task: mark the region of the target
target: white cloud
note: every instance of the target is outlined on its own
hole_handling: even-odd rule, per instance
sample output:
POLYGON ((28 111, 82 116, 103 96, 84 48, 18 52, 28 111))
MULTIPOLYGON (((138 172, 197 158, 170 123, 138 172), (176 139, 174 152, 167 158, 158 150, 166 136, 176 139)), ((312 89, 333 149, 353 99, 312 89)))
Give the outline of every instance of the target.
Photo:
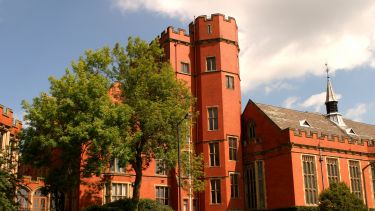
POLYGON ((345 117, 356 121, 362 121, 363 115, 367 112, 367 108, 366 104, 362 103, 358 104, 355 107, 348 109, 345 115, 345 117))
POLYGON ((240 58, 242 89, 246 91, 260 85, 264 85, 274 81, 280 81, 284 79, 303 76, 308 73, 319 75, 324 74, 324 64, 326 60, 333 69, 350 69, 360 65, 367 64, 375 67, 374 45, 375 35, 375 1, 369 0, 362 0, 359 4, 357 1, 327 0, 304 1, 296 0, 273 1, 269 0, 241 0, 235 1, 218 0, 214 2, 206 0, 112 0, 116 6, 123 11, 146 10, 169 16, 185 22, 192 20, 194 16, 219 12, 236 18, 239 29, 239 35, 241 51, 240 58))
POLYGON ((266 94, 268 94, 275 90, 279 90, 277 91, 284 90, 291 90, 295 88, 292 84, 283 82, 281 81, 279 81, 277 82, 265 85, 264 90, 266 94))
POLYGON ((296 102, 298 101, 298 97, 294 96, 290 97, 289 97, 283 101, 283 107, 288 108, 292 108, 294 107, 296 102))
MULTIPOLYGON (((325 105, 326 96, 326 92, 320 92, 322 93, 312 95, 301 103, 300 102, 300 107, 305 108, 313 108, 315 112, 322 112, 323 109, 325 105)), ((341 99, 341 95, 339 94, 335 94, 337 100, 339 100, 341 99)))

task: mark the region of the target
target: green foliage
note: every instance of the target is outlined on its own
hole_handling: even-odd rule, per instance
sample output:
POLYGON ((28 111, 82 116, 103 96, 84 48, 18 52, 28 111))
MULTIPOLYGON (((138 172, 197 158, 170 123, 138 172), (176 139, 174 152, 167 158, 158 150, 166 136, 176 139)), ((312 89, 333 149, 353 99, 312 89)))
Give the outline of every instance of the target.
MULTIPOLYGON (((188 112, 195 115, 192 111, 194 100, 184 82, 176 80, 174 72, 168 62, 162 62, 163 52, 157 39, 149 44, 137 38, 129 38, 127 48, 122 47, 117 43, 113 49, 105 47, 96 51, 86 51, 84 56, 80 57, 78 61, 72 63, 72 70, 68 70, 60 79, 50 78, 51 87, 49 93, 41 93, 39 97, 34 98, 32 104, 24 101, 25 119, 28 126, 23 132, 22 161, 37 167, 46 167, 50 170, 46 176, 47 191, 61 195, 72 193, 72 190, 80 184, 80 176, 100 175, 107 166, 110 160, 116 157, 120 160, 120 164, 129 163, 136 174, 134 184, 133 198, 138 202, 143 170, 148 167, 152 159, 163 159, 169 167, 175 167, 177 159, 177 126, 181 129, 181 146, 186 146, 187 138, 191 125, 191 120, 184 118, 188 112), (113 101, 108 93, 110 88, 115 82, 120 85, 122 96, 116 96, 117 102, 113 101)), ((189 156, 191 164, 182 166, 188 166, 193 179, 199 179, 203 177, 203 164, 201 156, 189 156)), ((203 182, 196 181, 192 186, 196 190, 203 189, 203 182)))
POLYGON ((362 200, 358 198, 355 194, 351 193, 350 190, 345 183, 341 182, 339 183, 335 183, 330 185, 330 187, 322 192, 319 197, 319 209, 323 211, 349 211, 354 210, 358 211, 362 210, 366 210, 362 200))
MULTIPOLYGON (((122 199, 114 202, 113 202, 100 206, 97 205, 86 208, 85 211, 103 211, 114 210, 112 211, 126 210, 131 211, 136 210, 136 204, 138 203, 131 199, 122 199)), ((156 201, 149 199, 140 199, 139 202, 138 207, 138 211, 152 211, 156 210, 161 211, 172 211, 173 209, 167 205, 163 205, 156 201)))
POLYGON ((72 70, 66 70, 65 74, 59 79, 49 78, 51 84, 49 94, 41 93, 39 97, 34 98, 32 104, 25 101, 22 103, 26 114, 25 119, 27 126, 22 133, 23 144, 21 148, 23 162, 38 167, 45 167, 49 170, 45 178, 47 191, 59 195, 71 192, 79 185, 81 176, 99 175, 108 164, 109 160, 108 154, 112 153, 113 143, 119 142, 121 132, 127 129, 127 124, 131 111, 124 105, 115 105, 107 94, 112 82, 105 75, 101 74, 99 68, 108 68, 109 51, 107 47, 96 52, 87 51, 85 57, 80 57, 77 63, 72 62, 72 70))
MULTIPOLYGON (((163 51, 160 47, 157 39, 149 44, 139 39, 129 38, 126 49, 117 44, 112 52, 117 63, 111 70, 106 72, 108 76, 121 83, 122 95, 123 103, 130 107, 133 112, 129 124, 131 127, 126 135, 126 138, 122 138, 115 148, 115 155, 119 158, 131 164, 136 174, 133 196, 135 199, 139 198, 139 191, 142 178, 142 170, 148 167, 152 159, 160 159, 167 163, 167 167, 175 167, 177 159, 177 127, 180 127, 181 147, 186 146, 188 133, 191 125, 191 120, 185 118, 188 113, 195 115, 191 110, 193 106, 194 100, 184 82, 176 80, 174 72, 168 62, 162 62, 163 51)), ((191 156, 191 161, 190 170, 194 179, 201 179, 203 172, 203 163, 200 156, 191 156)), ((196 180, 193 187, 198 190, 204 186, 196 180)))
POLYGON ((19 180, 18 179, 16 173, 14 173, 17 166, 13 158, 13 153, 7 153, 3 151, 0 150, 0 210, 17 210, 17 204, 15 200, 14 201, 18 185, 19 180))

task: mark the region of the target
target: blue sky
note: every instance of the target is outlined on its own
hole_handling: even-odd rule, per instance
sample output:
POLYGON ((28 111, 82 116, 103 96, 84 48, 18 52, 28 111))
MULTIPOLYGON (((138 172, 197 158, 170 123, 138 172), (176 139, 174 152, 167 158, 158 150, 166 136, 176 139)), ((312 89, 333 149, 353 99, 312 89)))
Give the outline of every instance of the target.
POLYGON ((276 1, 238 0, 235 5, 232 1, 217 0, 214 4, 208 0, 80 0, 0 0, 0 104, 12 108, 17 118, 22 120, 21 100, 30 101, 40 93, 49 89, 48 76, 60 77, 73 60, 77 59, 87 49, 96 49, 105 45, 112 46, 117 42, 126 43, 128 36, 138 36, 145 40, 150 40, 157 36, 169 25, 186 29, 194 16, 222 13, 236 18, 239 27, 241 79, 244 107, 248 100, 301 110, 324 112, 324 94, 326 87, 325 69, 324 65, 327 61, 331 70, 334 89, 340 98, 339 110, 345 117, 375 125, 375 96, 372 92, 375 75, 375 2, 362 0, 360 5, 355 2, 334 0, 330 1, 320 0, 308 2, 295 0, 276 1))

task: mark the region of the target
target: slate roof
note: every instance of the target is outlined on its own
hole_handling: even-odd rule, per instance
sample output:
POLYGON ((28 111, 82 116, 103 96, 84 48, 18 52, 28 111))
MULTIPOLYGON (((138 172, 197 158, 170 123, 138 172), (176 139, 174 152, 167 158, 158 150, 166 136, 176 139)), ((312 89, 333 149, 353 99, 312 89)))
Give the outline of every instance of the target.
POLYGON ((368 139, 370 140, 375 139, 375 125, 372 125, 358 122, 343 118, 347 126, 346 128, 342 128, 337 125, 331 121, 323 114, 315 112, 305 112, 284 108, 269 105, 258 103, 253 103, 262 111, 282 130, 287 128, 304 130, 308 132, 312 132, 323 133, 328 135, 345 136, 350 136, 363 139, 368 139), (299 121, 306 120, 311 127, 301 126, 299 121), (352 128, 356 135, 349 135, 344 129, 352 128))

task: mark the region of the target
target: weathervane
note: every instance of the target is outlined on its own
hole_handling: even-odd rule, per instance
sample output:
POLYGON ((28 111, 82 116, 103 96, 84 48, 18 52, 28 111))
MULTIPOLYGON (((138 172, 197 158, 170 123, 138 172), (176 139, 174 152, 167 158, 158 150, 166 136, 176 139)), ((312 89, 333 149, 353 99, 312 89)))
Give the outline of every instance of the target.
POLYGON ((329 70, 328 65, 329 64, 325 63, 326 69, 327 79, 331 78, 329 76, 329 70))

